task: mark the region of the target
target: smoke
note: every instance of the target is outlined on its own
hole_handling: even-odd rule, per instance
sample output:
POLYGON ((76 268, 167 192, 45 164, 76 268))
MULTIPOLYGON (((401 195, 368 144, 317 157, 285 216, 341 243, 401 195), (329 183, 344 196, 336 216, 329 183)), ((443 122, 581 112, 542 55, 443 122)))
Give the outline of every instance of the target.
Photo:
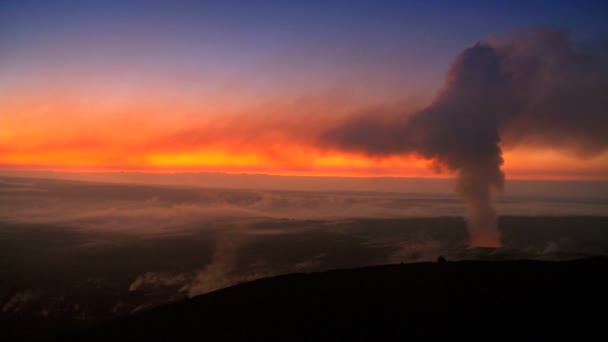
POLYGON ((582 158, 591 158, 605 151, 608 144, 608 135, 605 134, 608 127, 608 62, 608 53, 606 46, 596 47, 582 45, 574 43, 566 31, 544 31, 522 32, 510 38, 495 38, 492 43, 497 51, 504 56, 504 69, 513 75, 515 90, 525 103, 509 121, 505 122, 501 132, 506 146, 524 143, 563 149, 582 158))
POLYGON ((322 144, 373 155, 415 154, 433 161, 438 169, 446 169, 457 174, 456 190, 465 200, 472 245, 483 246, 499 246, 500 242, 496 215, 491 199, 493 190, 502 190, 505 177, 500 167, 503 163, 501 147, 522 143, 563 148, 585 158, 600 154, 608 145, 608 117, 605 112, 608 106, 608 60, 605 53, 575 44, 564 31, 530 31, 506 38, 493 38, 489 41, 480 42, 462 51, 451 64, 445 78, 444 86, 428 107, 411 114, 401 112, 395 115, 383 113, 370 113, 341 123, 321 135, 322 144))

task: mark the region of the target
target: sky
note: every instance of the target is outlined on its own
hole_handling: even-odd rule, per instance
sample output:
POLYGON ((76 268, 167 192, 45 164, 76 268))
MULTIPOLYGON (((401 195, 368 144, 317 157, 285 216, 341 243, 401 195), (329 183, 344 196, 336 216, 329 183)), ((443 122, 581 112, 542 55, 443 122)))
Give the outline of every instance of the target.
MULTIPOLYGON (((348 118, 370 113, 398 111, 415 112, 429 105, 443 86, 447 70, 460 52, 478 42, 524 30, 550 27, 567 31, 576 43, 608 47, 608 4, 604 1, 264 1, 56 1, 0 0, 0 169, 17 170, 185 172, 198 171, 275 174, 280 175, 442 177, 433 158, 413 153, 373 155, 327 143, 318 137, 348 118)), ((608 153, 604 150, 584 157, 550 145, 524 142, 502 146, 505 172, 508 178, 559 179, 608 179, 608 153)))

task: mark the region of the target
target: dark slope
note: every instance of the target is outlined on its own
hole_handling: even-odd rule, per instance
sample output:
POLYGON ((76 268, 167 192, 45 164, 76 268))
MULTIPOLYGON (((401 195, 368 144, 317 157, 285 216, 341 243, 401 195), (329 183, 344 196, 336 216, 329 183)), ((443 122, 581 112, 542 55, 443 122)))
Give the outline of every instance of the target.
POLYGON ((426 263, 403 265, 392 265, 310 274, 295 274, 265 279, 243 284, 156 309, 102 326, 79 336, 84 340, 167 340, 279 340, 285 341, 302 340, 402 340, 406 339, 459 341, 484 340, 492 341, 568 339, 573 340, 605 340, 608 290, 608 259, 588 259, 563 262, 517 261, 426 263))

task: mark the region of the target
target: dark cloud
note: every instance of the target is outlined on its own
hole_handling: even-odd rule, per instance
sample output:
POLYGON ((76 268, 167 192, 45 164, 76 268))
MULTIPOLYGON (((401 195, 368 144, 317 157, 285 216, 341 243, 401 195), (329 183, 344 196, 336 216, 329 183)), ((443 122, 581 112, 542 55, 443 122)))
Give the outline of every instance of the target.
POLYGON ((505 70, 513 75, 515 89, 520 97, 524 99, 524 104, 512 118, 501 127, 501 132, 506 145, 523 143, 562 148, 586 158, 602 153, 608 146, 608 104, 608 54, 606 49, 596 48, 575 43, 565 31, 536 31, 521 33, 509 39, 494 39, 493 46, 503 56, 505 70))
POLYGON ((342 149, 363 152, 371 155, 416 154, 435 161, 438 166, 458 173, 456 190, 465 198, 473 244, 498 244, 498 231, 496 227, 496 215, 490 200, 492 189, 502 189, 504 178, 501 168, 503 162, 501 146, 523 142, 567 149, 582 157, 594 156, 608 147, 608 117, 606 113, 608 106, 608 59, 601 52, 575 44, 566 33, 557 31, 533 31, 519 34, 510 38, 477 43, 461 52, 455 59, 447 72, 444 87, 428 107, 412 114, 405 113, 389 116, 384 113, 372 113, 345 122, 325 132, 321 138, 321 143, 342 149))

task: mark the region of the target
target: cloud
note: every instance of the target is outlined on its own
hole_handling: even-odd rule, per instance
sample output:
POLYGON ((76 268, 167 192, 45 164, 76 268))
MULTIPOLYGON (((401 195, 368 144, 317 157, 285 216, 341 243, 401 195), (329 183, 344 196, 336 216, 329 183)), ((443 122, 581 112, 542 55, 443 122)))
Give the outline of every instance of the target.
POLYGON ((606 150, 608 146, 608 137, 605 133, 608 128, 608 80, 608 51, 604 48, 585 45, 575 43, 567 32, 554 30, 538 30, 521 32, 512 36, 492 39, 491 44, 504 59, 503 68, 512 76, 515 94, 523 101, 517 112, 501 126, 501 132, 506 145, 511 145, 524 143, 563 149, 584 158, 592 157, 606 150))
MULTIPOLYGON (((20 223, 56 224, 77 229, 125 234, 150 235, 182 234, 192 229, 215 231, 220 227, 245 234, 285 234, 295 232, 294 228, 287 231, 279 226, 267 227, 255 226, 262 220, 329 220, 351 218, 372 218, 377 217, 390 218, 420 216, 457 215, 462 207, 449 195, 421 195, 417 198, 407 194, 384 194, 362 193, 277 191, 253 190, 226 190, 138 185, 99 184, 56 180, 48 181, 32 180, 32 188, 37 190, 14 193, 10 182, 0 187, 0 198, 10 199, 0 209, 0 221, 20 223)), ((104 241, 90 241, 90 243, 104 243, 104 241)))
POLYGON ((16 313, 22 311, 24 307, 36 300, 40 295, 40 293, 29 289, 25 289, 16 293, 6 301, 2 307, 2 312, 7 313, 16 313))
MULTIPOLYGON (((179 292, 191 297, 234 285, 243 282, 270 276, 274 274, 260 261, 250 266, 245 270, 239 270, 237 273, 237 260, 239 249, 251 238, 246 235, 227 234, 223 234, 217 238, 215 250, 211 261, 203 267, 189 272, 174 273, 164 272, 147 272, 137 276, 133 282, 129 285, 129 291, 135 291, 161 287, 177 287, 179 292)), ((139 311, 138 307, 133 311, 139 311)))
POLYGON ((320 144, 332 146, 337 149, 360 152, 374 156, 383 156, 401 154, 415 154, 435 161, 438 169, 447 169, 457 174, 456 191, 465 199, 472 242, 476 245, 499 245, 496 214, 491 202, 492 189, 502 189, 504 181, 502 169, 502 146, 526 142, 568 150, 583 158, 596 155, 608 148, 608 114, 608 59, 605 53, 575 44, 565 32, 548 30, 526 32, 506 38, 480 42, 462 51, 453 61, 446 74, 444 86, 429 106, 414 113, 400 112, 390 115, 386 113, 370 113, 344 122, 329 129, 320 136, 320 144))
POLYGON ((136 291, 143 288, 150 287, 165 287, 178 286, 186 282, 187 277, 182 273, 177 274, 173 274, 165 272, 147 272, 143 274, 138 276, 137 276, 135 280, 131 283, 129 287, 129 291, 136 291))

